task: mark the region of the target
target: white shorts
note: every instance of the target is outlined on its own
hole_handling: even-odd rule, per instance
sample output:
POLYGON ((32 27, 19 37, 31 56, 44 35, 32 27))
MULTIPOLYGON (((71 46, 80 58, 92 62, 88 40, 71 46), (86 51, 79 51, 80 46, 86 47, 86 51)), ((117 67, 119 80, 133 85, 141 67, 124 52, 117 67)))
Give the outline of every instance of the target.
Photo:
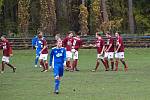
POLYGON ((76 59, 78 59, 78 51, 74 51, 76 52, 72 53, 74 61, 76 59))
POLYGON ((115 53, 115 58, 119 58, 120 59, 124 58, 124 52, 117 52, 119 53, 115 53))
POLYGON ((66 51, 66 58, 72 58, 72 52, 70 51, 66 51))
POLYGON ((42 60, 46 61, 47 59, 48 54, 40 54, 40 55, 39 59, 42 60))
POLYGON ((3 56, 2 59, 2 61, 9 63, 9 57, 5 56, 3 56))
POLYGON ((105 52, 104 57, 109 59, 113 59, 114 57, 114 52, 105 52))
POLYGON ((104 59, 104 56, 100 54, 97 54, 97 59, 104 59))

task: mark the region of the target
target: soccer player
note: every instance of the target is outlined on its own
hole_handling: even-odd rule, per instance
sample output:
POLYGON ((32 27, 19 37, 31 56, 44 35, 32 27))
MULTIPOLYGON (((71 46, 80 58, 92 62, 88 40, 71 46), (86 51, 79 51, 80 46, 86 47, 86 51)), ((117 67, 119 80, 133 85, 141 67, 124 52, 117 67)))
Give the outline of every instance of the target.
POLYGON ((72 50, 71 49, 73 56, 73 60, 72 67, 72 71, 76 70, 74 71, 80 71, 77 69, 78 59, 78 51, 82 44, 82 41, 80 37, 80 32, 77 32, 75 37, 73 37, 73 41, 72 50))
POLYGON ((40 62, 40 64, 43 68, 44 69, 40 72, 47 72, 48 70, 48 63, 47 59, 48 53, 48 47, 46 39, 44 39, 41 37, 43 36, 39 37, 39 39, 41 42, 41 46, 42 48, 40 52, 40 58, 39 56, 40 62))
POLYGON ((105 62, 103 58, 104 58, 103 55, 105 47, 105 43, 102 37, 100 36, 104 33, 102 32, 97 32, 96 35, 97 41, 96 39, 95 46, 97 49, 97 56, 96 65, 94 70, 92 70, 93 72, 97 71, 98 67, 100 63, 100 59, 105 67, 105 71, 106 69, 107 71, 105 62))
POLYGON ((112 61, 111 62, 111 69, 113 72, 114 68, 114 59, 113 61, 114 55, 114 40, 112 36, 111 37, 110 32, 106 32, 105 35, 106 33, 107 41, 105 49, 105 53, 104 57, 106 64, 107 68, 107 72, 109 69, 109 67, 108 60, 112 61))
POLYGON ((9 66, 9 67, 13 69, 13 72, 15 72, 16 68, 17 67, 15 67, 9 63, 9 60, 10 56, 14 55, 12 53, 12 49, 9 42, 6 38, 5 36, 1 36, 2 44, 0 44, 0 45, 3 49, 3 53, 2 62, 2 66, 1 73, 4 73, 4 70, 5 64, 9 66))
MULTIPOLYGON (((39 31, 37 36, 35 36, 32 40, 32 47, 35 47, 36 49, 36 54, 35 63, 35 67, 37 67, 38 61, 40 56, 40 52, 42 49, 42 43, 40 39, 40 38, 44 39, 43 34, 43 32, 41 31, 39 31)), ((40 66, 41 66, 41 65, 40 64, 40 66)))
POLYGON ((71 70, 71 66, 70 62, 71 64, 72 55, 71 48, 72 50, 73 38, 73 33, 74 32, 70 31, 69 30, 68 35, 63 41, 63 45, 66 49, 66 59, 67 57, 66 66, 67 68, 66 69, 67 71, 71 70))
POLYGON ((66 66, 66 49, 62 47, 62 41, 60 40, 57 41, 57 46, 53 48, 52 49, 50 55, 50 59, 49 63, 51 67, 52 65, 52 61, 54 61, 54 71, 55 85, 54 93, 57 94, 59 93, 59 90, 60 80, 63 75, 64 69, 65 64, 66 66))
POLYGON ((115 56, 116 60, 115 64, 116 68, 115 71, 118 71, 118 63, 120 59, 121 62, 124 66, 124 70, 127 71, 128 69, 128 68, 124 60, 124 46, 122 38, 120 35, 120 32, 116 32, 115 35, 117 39, 116 44, 117 48, 116 46, 115 56))

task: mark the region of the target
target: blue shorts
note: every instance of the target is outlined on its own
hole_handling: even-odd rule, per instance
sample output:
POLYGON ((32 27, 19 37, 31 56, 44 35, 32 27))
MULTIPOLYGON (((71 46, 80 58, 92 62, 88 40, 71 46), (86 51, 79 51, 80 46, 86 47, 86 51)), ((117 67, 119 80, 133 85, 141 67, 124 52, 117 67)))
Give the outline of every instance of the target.
POLYGON ((55 64, 54 67, 54 77, 58 76, 61 77, 63 76, 64 70, 63 64, 55 64))

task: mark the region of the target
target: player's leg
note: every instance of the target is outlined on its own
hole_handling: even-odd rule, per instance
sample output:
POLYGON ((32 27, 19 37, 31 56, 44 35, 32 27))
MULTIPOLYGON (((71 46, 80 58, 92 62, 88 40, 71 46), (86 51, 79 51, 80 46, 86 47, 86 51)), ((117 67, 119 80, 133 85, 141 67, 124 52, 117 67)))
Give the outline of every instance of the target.
POLYGON ((4 73, 5 62, 3 60, 2 62, 2 66, 1 73, 4 73))
POLYGON ((78 63, 78 51, 76 51, 73 56, 73 61, 72 66, 73 70, 78 71, 79 71, 77 67, 78 63))
POLYGON ((66 68, 67 66, 66 71, 67 71, 71 69, 71 61, 72 55, 71 51, 67 51, 66 54, 67 61, 66 62, 66 68))
MULTIPOLYGON (((2 61, 2 66, 6 65, 5 64, 9 66, 9 67, 13 69, 13 72, 15 72, 16 68, 17 67, 15 67, 9 63, 9 57, 7 57, 3 56, 2 61)), ((4 68, 4 67, 3 66, 3 68, 4 68)))
POLYGON ((94 69, 91 71, 93 72, 97 71, 98 68, 100 63, 99 59, 100 61, 99 54, 97 54, 96 64, 94 69))
POLYGON ((126 62, 125 63, 124 58, 120 59, 121 62, 124 66, 124 70, 127 71, 128 69, 126 62))
POLYGON ((41 51, 37 50, 36 49, 36 54, 35 63, 35 67, 37 67, 38 62, 40 54, 38 53, 41 51))
POLYGON ((111 65, 111 69, 113 72, 114 68, 114 58, 113 60, 114 56, 114 52, 109 52, 108 59, 110 59, 111 65))
POLYGON ((109 69, 107 69, 107 67, 106 63, 104 59, 101 59, 101 61, 103 64, 105 68, 105 71, 109 71, 109 69))
POLYGON ((108 53, 106 51, 104 55, 104 59, 106 66, 106 71, 110 70, 109 69, 108 57, 108 53))
POLYGON ((45 71, 43 72, 47 72, 48 70, 48 63, 47 58, 48 54, 44 54, 43 58, 44 62, 45 71))
POLYGON ((115 71, 118 71, 118 67, 119 59, 119 53, 116 53, 115 56, 115 71))
POLYGON ((15 67, 9 63, 6 62, 6 66, 7 65, 14 70, 13 71, 14 73, 16 71, 16 67, 15 67))

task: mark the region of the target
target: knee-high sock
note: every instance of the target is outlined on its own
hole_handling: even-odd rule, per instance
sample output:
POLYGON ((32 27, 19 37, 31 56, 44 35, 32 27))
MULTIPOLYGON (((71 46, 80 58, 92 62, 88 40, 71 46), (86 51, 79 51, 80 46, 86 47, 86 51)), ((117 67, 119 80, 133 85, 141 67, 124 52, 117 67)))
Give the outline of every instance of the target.
POLYGON ((56 79, 55 80, 55 91, 59 91, 60 80, 56 79))
POLYGON ((127 66, 125 62, 126 61, 122 61, 121 59, 121 61, 124 66, 124 68, 127 68, 127 66))
POLYGON ((35 61, 35 65, 37 65, 38 64, 39 56, 36 56, 35 61))
POLYGON ((42 64, 43 70, 45 70, 45 66, 43 60, 41 60, 40 63, 41 66, 42 64))
POLYGON ((107 70, 107 66, 105 61, 102 59, 101 60, 105 68, 105 70, 107 70))
POLYGON ((114 67, 114 61, 111 61, 111 68, 113 71, 114 67))
POLYGON ((96 70, 97 70, 100 63, 98 62, 100 61, 96 61, 95 71, 96 70))
POLYGON ((107 69, 109 69, 109 66, 108 61, 109 60, 105 59, 105 64, 106 62, 107 69))
POLYGON ((116 69, 115 69, 117 72, 118 68, 118 61, 115 62, 116 69))
POLYGON ((4 71, 5 64, 6 63, 2 61, 2 69, 0 70, 4 71))
POLYGON ((67 61, 66 63, 66 67, 68 68, 72 67, 70 65, 70 61, 67 61))
POLYGON ((48 62, 45 62, 45 69, 48 70, 48 62))
POLYGON ((75 59, 74 61, 74 65, 75 71, 77 69, 78 59, 75 59))
POLYGON ((14 69, 15 68, 11 65, 12 64, 6 63, 10 68, 14 69))

